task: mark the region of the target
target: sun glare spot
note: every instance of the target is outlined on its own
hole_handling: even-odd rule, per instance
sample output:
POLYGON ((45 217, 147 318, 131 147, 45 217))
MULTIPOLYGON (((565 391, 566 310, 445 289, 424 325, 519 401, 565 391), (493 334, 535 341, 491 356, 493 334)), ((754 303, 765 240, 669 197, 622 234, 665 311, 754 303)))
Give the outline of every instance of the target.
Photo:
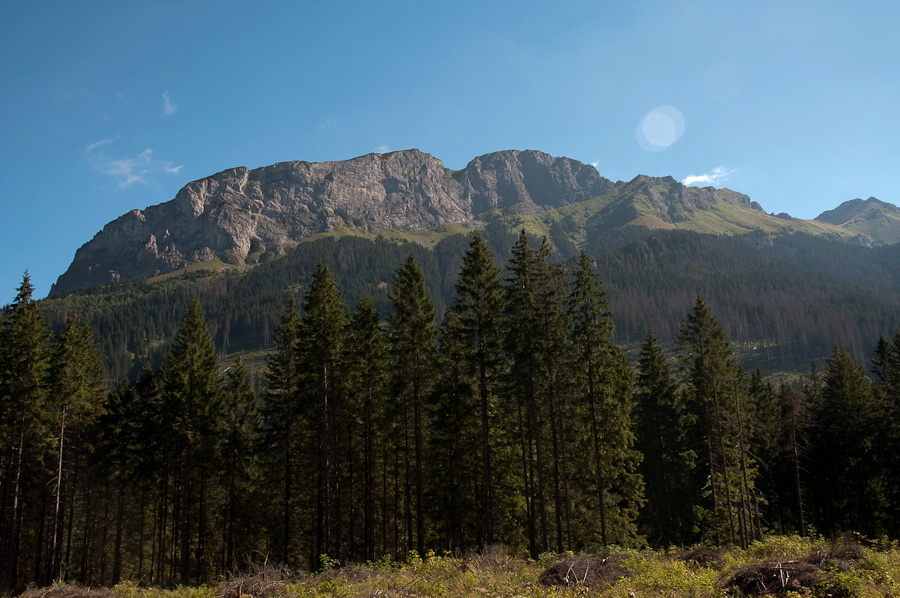
POLYGON ((640 121, 636 133, 637 141, 645 151, 661 151, 667 148, 680 138, 684 131, 684 118, 680 111, 670 106, 666 105, 653 109, 640 121))

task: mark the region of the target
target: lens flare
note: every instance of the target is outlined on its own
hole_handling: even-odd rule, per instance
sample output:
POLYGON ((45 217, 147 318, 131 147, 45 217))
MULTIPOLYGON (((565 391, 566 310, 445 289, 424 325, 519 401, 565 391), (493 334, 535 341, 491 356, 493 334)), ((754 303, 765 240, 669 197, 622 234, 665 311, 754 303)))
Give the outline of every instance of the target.
POLYGON ((653 109, 640 121, 636 133, 637 141, 645 151, 661 151, 667 148, 680 138, 684 131, 684 118, 680 111, 670 106, 666 105, 653 109))

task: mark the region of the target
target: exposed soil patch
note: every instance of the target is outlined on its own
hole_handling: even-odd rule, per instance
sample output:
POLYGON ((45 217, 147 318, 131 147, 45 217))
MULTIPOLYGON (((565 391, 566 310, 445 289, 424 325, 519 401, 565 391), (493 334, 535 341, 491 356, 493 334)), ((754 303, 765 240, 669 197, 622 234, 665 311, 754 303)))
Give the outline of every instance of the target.
POLYGON ((589 587, 611 585, 620 579, 631 575, 631 573, 623 564, 626 555, 611 555, 604 557, 593 555, 582 555, 573 557, 549 566, 539 577, 539 583, 548 586, 560 586, 571 587, 576 586, 589 587))
POLYGON ((730 590, 737 595, 746 597, 768 595, 779 597, 785 597, 789 591, 798 592, 804 589, 811 589, 823 581, 827 574, 817 566, 803 561, 791 561, 769 560, 764 562, 747 565, 740 568, 723 584, 724 588, 730 590))
POLYGON ((683 561, 691 565, 708 568, 715 570, 722 570, 724 562, 721 550, 709 547, 699 547, 684 553, 677 556, 678 560, 683 561))
POLYGON ((92 588, 86 587, 73 583, 59 584, 37 589, 31 589, 26 591, 22 594, 22 598, 112 598, 115 594, 110 588, 92 588))

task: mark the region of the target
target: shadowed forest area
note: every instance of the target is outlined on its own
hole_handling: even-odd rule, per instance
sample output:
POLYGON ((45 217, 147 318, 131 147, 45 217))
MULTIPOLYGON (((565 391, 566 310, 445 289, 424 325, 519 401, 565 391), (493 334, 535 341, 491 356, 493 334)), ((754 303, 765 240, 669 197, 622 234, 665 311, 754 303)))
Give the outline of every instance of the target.
POLYGON ((669 347, 647 334, 635 365, 614 342, 613 318, 594 262, 584 253, 568 267, 552 262, 548 240, 535 244, 522 230, 501 272, 480 232, 462 250, 452 299, 440 314, 415 254, 404 257, 385 291, 390 310, 385 319, 366 295, 349 307, 330 269, 320 263, 298 300, 290 300, 271 330, 272 349, 258 381, 239 358, 223 362, 199 301, 171 317, 181 322, 160 367, 147 366, 134 381, 108 382, 92 330, 71 313, 59 335, 53 336, 26 276, 0 322, 0 589, 13 592, 62 580, 94 586, 133 582, 158 585, 211 583, 257 562, 316 572, 340 563, 390 562, 445 554, 454 557, 499 544, 538 560, 543 554, 704 544, 753 550, 768 533, 807 535, 857 532, 868 538, 900 539, 900 333, 880 340, 866 365, 836 344, 827 362, 778 387, 739 366, 723 327, 702 297, 683 317, 669 347))

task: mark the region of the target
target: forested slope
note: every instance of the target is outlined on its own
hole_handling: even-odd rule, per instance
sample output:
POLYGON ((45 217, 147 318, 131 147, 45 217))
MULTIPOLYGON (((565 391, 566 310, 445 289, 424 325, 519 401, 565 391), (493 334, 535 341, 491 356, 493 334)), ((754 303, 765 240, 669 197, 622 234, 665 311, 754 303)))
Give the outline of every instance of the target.
MULTIPOLYGON (((803 234, 721 236, 682 231, 627 227, 587 241, 609 293, 616 324, 615 340, 632 350, 649 330, 665 342, 674 340, 679 318, 701 294, 719 314, 744 364, 769 371, 804 369, 810 361, 824 359, 837 341, 859 359, 871 352, 873 340, 900 325, 900 246, 860 247, 803 234)), ((349 305, 368 294, 382 313, 388 313, 387 286, 396 267, 411 252, 418 258, 440 314, 452 293, 467 237, 451 233, 428 249, 419 244, 380 237, 335 236, 306 240, 283 256, 247 270, 201 271, 174 277, 93 288, 41 303, 53 327, 58 329, 68 313, 78 313, 96 329, 106 364, 113 377, 134 376, 145 363, 159 364, 180 313, 194 295, 200 299, 209 318, 218 350, 223 353, 270 348, 272 332, 285 302, 291 295, 299 299, 318 261, 330 267, 349 305)), ((484 227, 485 240, 496 255, 507 255, 516 237, 510 221, 498 219, 484 227)), ((566 233, 550 229, 554 261, 567 262, 578 254, 566 233)), ((543 230, 532 221, 519 219, 512 222, 543 230)))

